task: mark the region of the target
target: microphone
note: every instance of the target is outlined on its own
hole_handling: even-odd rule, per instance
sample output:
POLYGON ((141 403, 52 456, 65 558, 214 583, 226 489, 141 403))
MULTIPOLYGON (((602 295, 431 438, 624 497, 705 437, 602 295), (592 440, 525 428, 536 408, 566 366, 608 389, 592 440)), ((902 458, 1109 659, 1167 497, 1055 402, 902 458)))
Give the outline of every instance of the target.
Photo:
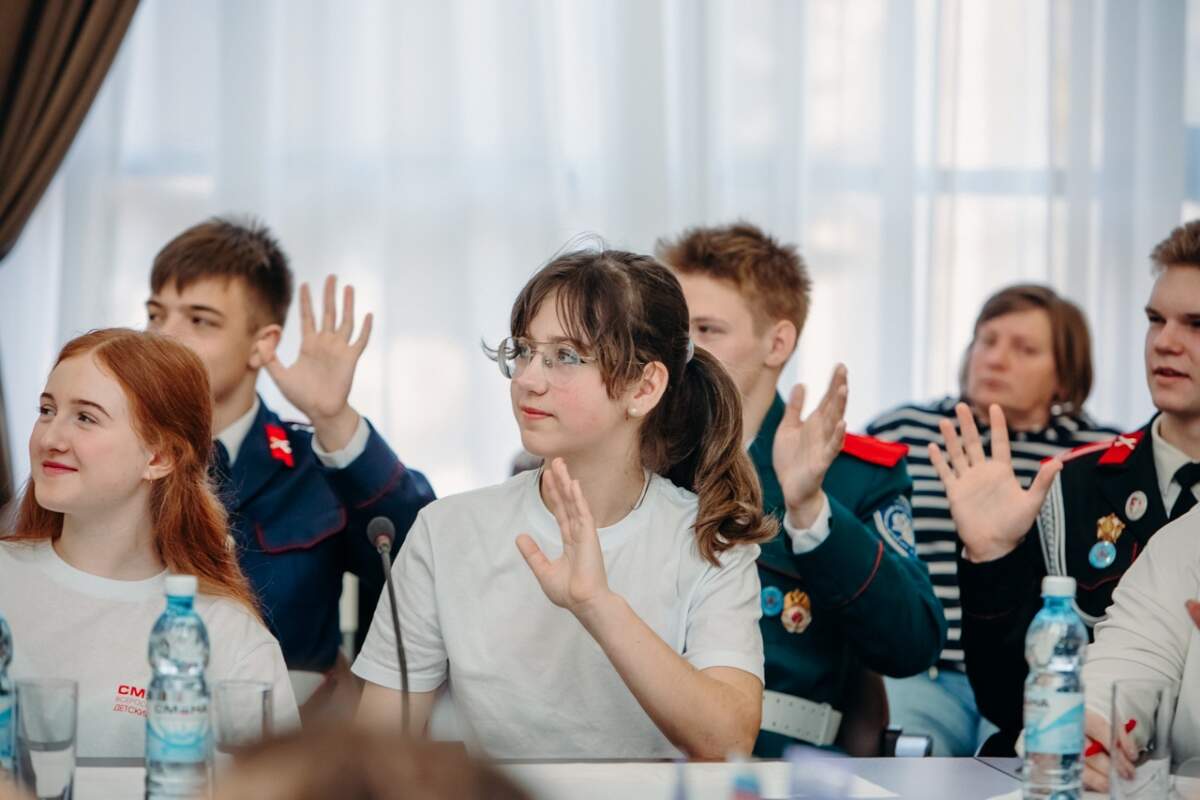
POLYGON ((375 517, 369 522, 366 533, 373 546, 381 553, 390 553, 390 549, 395 537, 395 529, 393 523, 385 517, 375 517))
POLYGON ((406 657, 402 640, 396 599, 392 577, 391 547, 395 539, 396 533, 393 523, 385 517, 376 517, 369 521, 366 532, 367 538, 380 555, 383 568, 390 605, 393 630, 402 686, 402 732, 407 735, 410 727, 409 700, 409 686, 406 657))

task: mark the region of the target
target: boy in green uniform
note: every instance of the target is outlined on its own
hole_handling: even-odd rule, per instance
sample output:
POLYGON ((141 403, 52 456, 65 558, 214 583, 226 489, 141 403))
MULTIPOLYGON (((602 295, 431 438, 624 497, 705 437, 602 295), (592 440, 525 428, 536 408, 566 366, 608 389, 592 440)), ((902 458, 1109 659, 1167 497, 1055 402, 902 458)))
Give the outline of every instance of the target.
POLYGON ((760 624, 765 646, 765 689, 763 721, 754 755, 777 758, 792 741, 830 747, 837 741, 843 713, 860 703, 864 669, 900 678, 918 673, 936 663, 947 628, 924 565, 914 554, 909 498, 912 486, 903 460, 907 447, 847 434, 843 417, 848 393, 845 367, 839 365, 822 400, 807 418, 802 417, 804 386, 796 385, 786 405, 775 387, 795 348, 808 311, 810 280, 795 247, 781 245, 752 225, 743 224, 687 230, 675 241, 659 241, 658 256, 679 278, 688 302, 693 341, 720 359, 742 391, 745 441, 763 486, 764 507, 783 521, 778 537, 763 545, 759 563, 763 611, 760 624))

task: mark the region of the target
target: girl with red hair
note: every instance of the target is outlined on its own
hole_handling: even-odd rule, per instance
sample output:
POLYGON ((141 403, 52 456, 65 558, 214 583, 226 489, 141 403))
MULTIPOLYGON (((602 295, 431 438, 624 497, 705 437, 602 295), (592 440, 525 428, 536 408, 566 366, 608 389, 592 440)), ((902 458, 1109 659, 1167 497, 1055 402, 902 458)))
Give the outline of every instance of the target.
POLYGON ((229 538, 224 510, 210 488, 207 467, 212 440, 210 391, 203 363, 186 347, 160 335, 124 329, 92 331, 69 342, 61 351, 39 400, 39 415, 29 439, 31 475, 19 502, 11 531, 0 539, 0 611, 12 628, 16 655, 10 673, 15 677, 64 677, 79 681, 78 753, 82 756, 139 757, 144 753, 145 691, 150 679, 147 647, 150 630, 165 606, 164 583, 167 573, 194 574, 200 587, 195 606, 207 625, 211 646, 208 681, 234 678, 272 683, 275 724, 284 728, 298 724, 297 709, 279 646, 264 625, 229 538))

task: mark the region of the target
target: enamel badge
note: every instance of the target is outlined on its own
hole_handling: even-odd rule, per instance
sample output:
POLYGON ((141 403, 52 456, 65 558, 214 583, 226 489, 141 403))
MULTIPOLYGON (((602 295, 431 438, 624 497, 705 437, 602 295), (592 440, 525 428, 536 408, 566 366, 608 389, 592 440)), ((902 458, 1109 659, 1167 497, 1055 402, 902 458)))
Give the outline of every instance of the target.
POLYGON ((265 428, 271 455, 274 459, 280 461, 290 468, 294 468, 294 458, 290 442, 287 437, 286 432, 282 427, 269 423, 265 428))
POLYGON ((803 633, 811 623, 812 619, 811 606, 811 601, 806 592, 799 590, 794 590, 785 595, 781 617, 781 622, 787 632, 796 634, 803 633))
POLYGON ((1117 551, 1115 546, 1125 528, 1125 524, 1115 514, 1111 513, 1097 520, 1097 541, 1089 552, 1089 564, 1096 569, 1105 569, 1115 562, 1117 551))
POLYGON ((783 593, 777 587, 771 586, 767 586, 762 589, 761 596, 761 604, 763 616, 772 617, 780 614, 783 608, 784 600, 783 593))
POLYGON ((1148 506, 1148 499, 1145 491, 1137 490, 1129 495, 1125 504, 1125 516, 1132 522, 1140 520, 1146 513, 1148 506))

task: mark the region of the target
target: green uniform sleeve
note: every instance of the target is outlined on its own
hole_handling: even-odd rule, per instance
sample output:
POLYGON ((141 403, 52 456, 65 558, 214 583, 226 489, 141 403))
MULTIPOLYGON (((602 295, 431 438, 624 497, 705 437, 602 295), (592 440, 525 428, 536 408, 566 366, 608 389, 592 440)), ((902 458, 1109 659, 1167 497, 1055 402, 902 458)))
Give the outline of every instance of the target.
POLYGON ((946 624, 940 601, 936 598, 925 566, 902 534, 911 531, 911 482, 902 463, 891 469, 869 468, 874 475, 856 510, 848 507, 826 486, 831 511, 830 532, 823 543, 810 552, 792 557, 807 586, 815 614, 836 614, 845 629, 844 640, 869 669, 895 678, 917 674, 935 664, 945 642, 946 624))

